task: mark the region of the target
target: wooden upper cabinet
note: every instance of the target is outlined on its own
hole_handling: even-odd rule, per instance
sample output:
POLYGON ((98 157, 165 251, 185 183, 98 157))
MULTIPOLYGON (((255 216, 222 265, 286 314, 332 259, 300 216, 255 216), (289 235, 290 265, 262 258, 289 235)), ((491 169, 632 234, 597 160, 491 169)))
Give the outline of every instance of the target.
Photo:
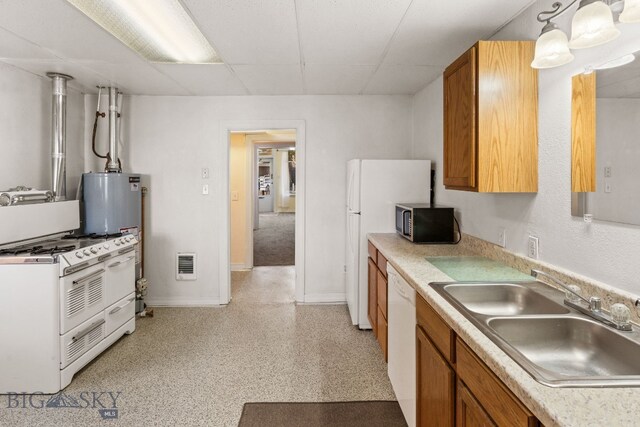
POLYGON ((535 43, 530 41, 480 41, 446 69, 444 75, 444 183, 446 188, 482 192, 537 192, 538 184, 538 92, 537 71, 530 66, 534 53, 535 43))
POLYGON ((572 192, 596 192, 596 80, 596 72, 588 74, 580 74, 573 77, 572 84, 572 192))

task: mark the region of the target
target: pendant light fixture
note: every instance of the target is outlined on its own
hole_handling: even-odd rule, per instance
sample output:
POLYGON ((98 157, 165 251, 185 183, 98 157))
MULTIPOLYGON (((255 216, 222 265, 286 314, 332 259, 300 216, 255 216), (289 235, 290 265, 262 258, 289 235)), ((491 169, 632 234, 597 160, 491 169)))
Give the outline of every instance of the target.
MULTIPOLYGON (((552 20, 564 13, 579 0, 573 0, 565 8, 561 2, 554 2, 551 10, 538 13, 537 20, 545 25, 536 43, 535 56, 531 66, 540 69, 557 67, 570 62, 575 58, 569 49, 580 49, 598 46, 613 40, 620 35, 620 31, 616 28, 610 6, 602 0, 580 0, 578 9, 572 20, 572 36, 570 42, 565 34, 552 20)), ((633 19, 640 21, 640 0, 624 0, 624 9, 620 17, 620 22, 637 22, 633 19), (622 16, 626 16, 627 21, 622 21, 622 16)))
POLYGON ((624 9, 619 17, 619 21, 623 23, 640 23, 640 0, 624 0, 624 9))
POLYGON ((613 15, 610 7, 601 0, 581 0, 577 11, 572 20, 572 37, 569 43, 570 49, 580 49, 593 47, 601 45, 613 40, 619 36, 620 32, 615 26, 613 19, 613 15))

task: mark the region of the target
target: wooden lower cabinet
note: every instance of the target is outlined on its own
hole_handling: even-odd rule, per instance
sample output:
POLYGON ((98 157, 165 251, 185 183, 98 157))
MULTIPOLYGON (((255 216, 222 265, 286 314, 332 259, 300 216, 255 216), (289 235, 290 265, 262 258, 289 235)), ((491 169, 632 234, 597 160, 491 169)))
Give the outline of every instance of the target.
POLYGON ((372 328, 373 333, 377 338, 377 280, 376 282, 377 274, 377 269, 376 265, 372 259, 368 257, 368 318, 372 328))
POLYGON ((462 382, 458 381, 457 385, 456 400, 456 427, 495 427, 496 425, 480 404, 462 382))
POLYGON ((417 324, 416 329, 416 426, 421 427, 441 426, 474 427, 494 426, 505 427, 537 427, 541 425, 536 418, 502 382, 455 333, 449 326, 422 296, 418 295, 416 303, 417 324))
POLYGON ((434 346, 420 326, 416 326, 416 374, 417 378, 416 399, 416 426, 445 426, 449 427, 454 425, 455 391, 455 372, 434 346))
POLYGON ((388 326, 387 321, 380 309, 378 306, 377 323, 377 329, 378 333, 377 338, 380 346, 383 352, 385 362, 389 361, 388 360, 387 334, 388 326))

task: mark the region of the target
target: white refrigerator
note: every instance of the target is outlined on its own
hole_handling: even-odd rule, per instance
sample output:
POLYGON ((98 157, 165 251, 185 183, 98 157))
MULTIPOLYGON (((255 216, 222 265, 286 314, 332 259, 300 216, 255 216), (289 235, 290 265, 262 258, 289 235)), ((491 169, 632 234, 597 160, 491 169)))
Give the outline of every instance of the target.
POLYGON ((346 297, 352 323, 362 329, 371 329, 367 315, 368 301, 368 292, 367 233, 386 233, 395 232, 395 203, 429 203, 431 180, 431 160, 365 160, 355 159, 348 162, 347 173, 347 231, 346 254, 346 297))

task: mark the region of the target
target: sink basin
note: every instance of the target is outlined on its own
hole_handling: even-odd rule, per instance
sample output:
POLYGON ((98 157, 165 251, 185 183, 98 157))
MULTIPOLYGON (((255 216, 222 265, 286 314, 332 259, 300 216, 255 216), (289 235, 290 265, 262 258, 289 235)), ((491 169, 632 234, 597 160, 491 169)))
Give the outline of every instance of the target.
POLYGON ((535 314, 566 314, 570 312, 567 307, 552 300, 520 284, 488 284, 447 284, 442 289, 449 294, 467 309, 474 312, 489 316, 505 316, 535 314))
MULTIPOLYGON (((630 339, 610 328, 586 318, 570 316, 523 317, 492 318, 487 321, 487 325, 504 341, 523 356, 535 368, 543 368, 538 374, 544 379, 542 383, 566 380, 570 378, 575 382, 588 382, 597 378, 617 382, 622 379, 640 381, 640 343, 630 339)), ((522 365, 522 360, 515 360, 522 365)), ((599 383, 602 387, 607 384, 599 383)))

